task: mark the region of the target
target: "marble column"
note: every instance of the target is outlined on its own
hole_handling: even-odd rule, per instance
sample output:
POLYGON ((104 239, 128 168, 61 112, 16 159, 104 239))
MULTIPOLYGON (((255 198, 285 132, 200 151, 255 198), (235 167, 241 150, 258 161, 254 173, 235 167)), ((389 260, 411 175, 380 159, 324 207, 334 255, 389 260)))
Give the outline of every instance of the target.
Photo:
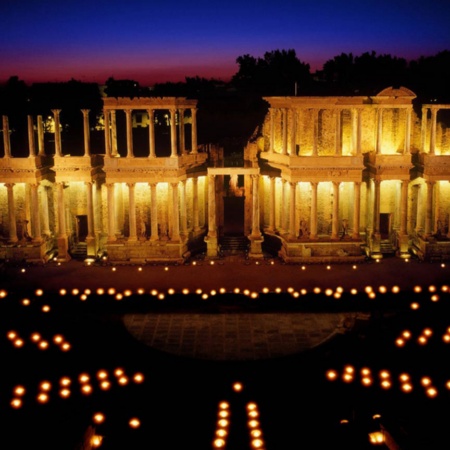
POLYGON ((422 106, 421 130, 421 152, 425 152, 427 133, 427 122, 428 108, 422 106))
POLYGON ((186 154, 185 141, 185 130, 184 119, 184 115, 185 109, 181 108, 180 107, 178 116, 179 118, 179 143, 180 151, 181 155, 182 155, 186 154))
POLYGON ((287 215, 285 210, 286 206, 286 183, 287 183, 285 179, 282 179, 281 188, 281 192, 280 213, 280 223, 281 231, 284 233, 288 232, 287 231, 287 215))
POLYGON ((296 154, 296 137, 297 119, 296 110, 294 107, 292 110, 291 108, 292 116, 291 133, 290 154, 291 155, 295 156, 296 154))
POLYGON ((295 210, 296 212, 296 187, 297 183, 293 182, 288 183, 290 187, 289 210, 289 238, 291 239, 295 239, 296 237, 295 210))
POLYGON ((82 109, 81 111, 83 115, 83 125, 84 147, 84 156, 86 157, 90 156, 90 133, 89 118, 89 114, 90 110, 88 109, 82 109))
POLYGON ((47 187, 43 186, 42 185, 41 194, 41 207, 42 217, 42 234, 46 236, 50 236, 51 234, 49 222, 49 218, 48 195, 48 191, 47 187))
POLYGON ((400 235, 407 235, 407 229, 408 195, 408 181, 404 180, 401 183, 401 188, 400 211, 400 235))
POLYGON ((131 157, 130 158, 134 157, 133 145, 132 126, 132 110, 128 109, 126 111, 125 109, 126 121, 126 127, 127 149, 127 157, 131 157))
POLYGON ((93 189, 93 182, 85 182, 86 190, 87 217, 87 234, 86 238, 87 250, 87 254, 90 256, 94 256, 96 253, 95 238, 94 215, 93 189))
POLYGON ((34 127, 33 118, 30 114, 27 117, 28 138, 29 152, 29 156, 32 157, 36 156, 35 142, 34 127))
POLYGON ((111 128, 111 156, 116 157, 120 156, 119 155, 118 151, 117 134, 116 111, 111 109, 110 113, 111 117, 110 116, 111 128))
POLYGON ((178 183, 171 183, 172 189, 172 215, 171 213, 172 221, 172 231, 171 240, 176 242, 180 241, 180 231, 179 220, 180 216, 179 211, 179 202, 178 187, 178 183))
POLYGON ((208 175, 208 233, 205 239, 207 246, 207 256, 212 257, 217 257, 218 245, 217 231, 216 218, 216 202, 215 191, 216 175, 208 175))
POLYGON ((353 226, 352 239, 359 240, 360 238, 360 234, 359 230, 360 226, 360 214, 361 192, 361 182, 354 182, 354 194, 353 217, 353 226))
POLYGON ((94 235, 99 235, 103 233, 103 212, 102 189, 102 185, 97 179, 94 183, 94 195, 95 193, 94 202, 94 213, 95 211, 94 220, 94 235))
POLYGON ((151 233, 150 240, 155 241, 159 239, 158 224, 158 215, 157 192, 157 183, 153 182, 154 183, 150 183, 151 197, 151 233))
POLYGON ((288 113, 287 108, 283 108, 282 111, 282 153, 283 155, 287 155, 287 151, 288 133, 288 129, 287 125, 288 121, 288 113))
POLYGON ((404 154, 409 154, 410 152, 411 140, 411 122, 412 106, 406 109, 405 126, 405 135, 404 150, 404 154))
POLYGON ((251 175, 252 181, 252 228, 251 233, 252 237, 258 239, 261 237, 260 226, 260 219, 259 196, 259 175, 251 175))
POLYGON ((424 233, 427 238, 431 236, 431 232, 432 230, 431 226, 432 222, 433 202, 433 192, 435 184, 435 182, 433 181, 426 181, 427 187, 426 209, 425 224, 425 228, 424 233))
POLYGON ((436 140, 436 135, 437 115, 438 110, 436 107, 432 107, 431 110, 431 123, 430 142, 430 146, 429 153, 433 155, 435 154, 436 140))
POLYGON ((342 149, 341 120, 341 109, 335 109, 335 155, 341 155, 342 153, 342 149))
POLYGON ((275 230, 275 177, 271 176, 269 178, 269 225, 267 231, 272 232, 272 234, 275 230))
POLYGON ((5 183, 7 190, 8 213, 9 229, 9 242, 14 243, 18 241, 17 232, 17 226, 15 214, 16 214, 14 198, 14 183, 5 183))
POLYGON ((11 157, 10 135, 9 127, 9 123, 8 116, 4 115, 2 116, 3 134, 4 152, 4 156, 7 157, 11 157))
POLYGON ((374 180, 374 209, 373 222, 374 234, 376 235, 380 235, 380 205, 381 199, 380 195, 381 191, 381 181, 379 180, 374 180))
POLYGON ((191 153, 196 154, 198 153, 197 132, 197 118, 196 113, 197 115, 197 109, 195 108, 191 108, 191 146, 192 148, 191 153))
POLYGON ((147 112, 148 112, 149 120, 149 157, 151 158, 155 158, 156 156, 155 145, 155 141, 154 114, 154 110, 152 109, 148 109, 147 112))
POLYGON ((31 234, 33 238, 33 241, 38 243, 42 241, 41 232, 40 219, 39 208, 38 193, 38 189, 39 185, 34 183, 30 184, 31 202, 31 234))
POLYGON ((182 180, 180 183, 180 229, 181 235, 186 236, 187 236, 188 232, 187 227, 187 218, 186 185, 186 180, 182 180))
POLYGON ((42 115, 38 115, 37 117, 37 121, 38 141, 38 151, 39 156, 45 156, 44 131, 42 115))
POLYGON ((319 110, 317 109, 313 109, 312 111, 313 125, 313 144, 312 155, 314 156, 318 156, 318 137, 319 131, 318 122, 319 110))
POLYGON ((111 133, 110 118, 110 114, 109 110, 104 109, 104 122, 105 142, 105 152, 106 156, 110 156, 112 155, 111 144, 111 133))
POLYGON ((383 125, 382 127, 383 119, 383 109, 379 107, 377 110, 377 124, 376 145, 376 153, 381 155, 382 151, 382 133, 383 125))
POLYGON ((274 144, 275 116, 276 112, 275 108, 269 108, 270 112, 270 137, 269 148, 269 152, 272 153, 274 152, 274 144))
POLYGON ((171 145, 171 157, 177 157, 177 143, 176 122, 176 109, 171 109, 170 112, 170 125, 171 145))
POLYGON ((115 194, 115 183, 109 183, 105 186, 107 186, 107 191, 108 213, 108 242, 113 242, 117 240, 116 233, 116 222, 115 201, 116 203, 115 194))
POLYGON ((137 224, 136 217, 135 194, 135 183, 127 183, 129 194, 129 236, 128 241, 137 241, 137 224))
POLYGON ((194 177, 193 179, 192 177, 193 203, 193 229, 195 233, 199 231, 200 231, 199 220, 199 213, 198 192, 198 178, 194 177))
POLYGON ((417 234, 420 234, 423 230, 423 189, 424 184, 419 184, 413 187, 418 190, 417 191, 417 202, 416 217, 416 221, 415 230, 417 234))
POLYGON ((310 239, 314 240, 318 240, 317 227, 317 200, 318 182, 310 182, 311 188, 311 195, 310 230, 310 239))
POLYGON ((64 183, 60 182, 56 183, 57 188, 58 218, 58 235, 57 239, 58 249, 58 258, 65 261, 70 260, 68 238, 66 226, 66 211, 64 197, 64 183))
POLYGON ((62 156, 61 137, 60 116, 60 111, 62 110, 57 109, 53 109, 51 110, 54 116, 54 128, 55 150, 55 156, 63 157, 62 156))
POLYGON ((335 182, 334 180, 332 184, 333 186, 333 194, 332 217, 332 228, 331 239, 338 239, 339 237, 339 190, 340 182, 335 182))

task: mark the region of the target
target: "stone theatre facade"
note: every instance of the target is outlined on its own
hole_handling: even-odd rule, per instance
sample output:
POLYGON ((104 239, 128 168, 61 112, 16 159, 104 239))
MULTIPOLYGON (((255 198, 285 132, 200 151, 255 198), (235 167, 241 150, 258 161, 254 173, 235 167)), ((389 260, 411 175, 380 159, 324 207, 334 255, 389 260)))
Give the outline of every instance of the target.
POLYGON ((83 110, 83 157, 65 154, 61 139, 60 110, 53 110, 53 148, 45 148, 43 118, 28 116, 28 157, 15 157, 11 147, 8 117, 3 116, 3 156, 0 160, 0 260, 43 262, 55 258, 63 262, 80 253, 87 258, 105 258, 111 262, 182 262, 199 250, 209 258, 222 256, 226 235, 247 237, 249 258, 277 256, 288 262, 352 262, 389 255, 406 258, 415 255, 425 260, 450 258, 450 132, 444 120, 450 105, 429 104, 413 109, 414 93, 405 88, 387 88, 374 97, 265 97, 269 107, 266 117, 243 150, 243 161, 229 164, 220 147, 197 142, 197 101, 184 98, 103 98, 104 152, 92 154, 90 146, 89 110, 83 110), (167 120, 168 150, 162 153, 155 132, 155 114, 162 110, 167 120), (148 131, 144 153, 133 137, 137 113, 139 125, 148 131), (118 139, 118 132, 122 132, 124 145, 118 139))

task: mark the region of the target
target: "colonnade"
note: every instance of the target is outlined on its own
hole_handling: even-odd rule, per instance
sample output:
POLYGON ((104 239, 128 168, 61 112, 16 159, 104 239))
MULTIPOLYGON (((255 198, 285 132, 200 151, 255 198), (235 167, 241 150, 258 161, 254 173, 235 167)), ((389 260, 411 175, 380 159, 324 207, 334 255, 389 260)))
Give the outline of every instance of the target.
MULTIPOLYGON (((344 110, 350 110, 351 132, 351 155, 361 155, 362 121, 362 114, 366 107, 343 107, 335 106, 324 108, 313 108, 309 107, 301 108, 297 107, 269 108, 270 114, 270 133, 269 152, 273 153, 277 151, 275 144, 275 123, 281 114, 281 148, 279 154, 295 156, 297 154, 298 128, 306 111, 308 111, 312 117, 312 123, 309 127, 312 131, 312 156, 318 156, 319 130, 319 115, 321 111, 332 111, 334 118, 334 130, 335 136, 334 155, 343 155, 342 135, 343 123, 342 115, 344 110)), ((392 105, 375 105, 376 123, 375 149, 377 153, 382 153, 383 125, 383 111, 388 108, 393 109, 392 105)), ((411 142, 412 116, 412 105, 407 105, 397 109, 405 109, 405 125, 404 154, 410 153, 411 142)), ((434 115, 434 134, 435 136, 436 118, 434 115)))
MULTIPOLYGON (((184 120, 186 108, 170 108, 170 129, 171 157, 176 157, 180 154, 182 155, 187 154, 185 143, 185 124, 184 120), (177 117, 178 119, 178 134, 177 131, 177 117)), ((116 109, 104 108, 104 115, 105 143, 105 152, 107 156, 115 157, 119 156, 117 144, 116 109)), ((156 158, 155 117, 155 109, 146 109, 149 119, 149 158, 156 158)), ((132 109, 123 109, 126 116, 126 125, 127 157, 134 157, 132 129, 132 109)), ((191 115, 191 124, 192 128, 191 137, 191 153, 196 154, 198 153, 196 108, 189 108, 191 115)))
POLYGON ((432 154, 432 155, 436 154, 436 145, 437 123, 437 115, 440 110, 450 109, 450 105, 437 104, 435 105, 426 105, 422 106, 421 133, 421 148, 422 152, 432 154), (428 128, 429 130, 429 146, 427 149, 426 147, 428 135, 428 128), (428 114, 430 110, 430 122, 428 126, 428 114))

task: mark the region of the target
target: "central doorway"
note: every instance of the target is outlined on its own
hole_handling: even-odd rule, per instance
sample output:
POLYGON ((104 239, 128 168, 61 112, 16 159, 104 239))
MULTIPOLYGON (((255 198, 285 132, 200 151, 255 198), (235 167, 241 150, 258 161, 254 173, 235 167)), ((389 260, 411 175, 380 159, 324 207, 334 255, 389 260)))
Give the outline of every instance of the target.
POLYGON ((87 215, 77 215, 76 218, 76 226, 77 238, 78 242, 85 242, 88 232, 88 230, 87 215))
POLYGON ((226 236, 242 236, 244 233, 244 211, 245 197, 240 197, 228 196, 223 198, 224 204, 224 225, 223 234, 226 236))

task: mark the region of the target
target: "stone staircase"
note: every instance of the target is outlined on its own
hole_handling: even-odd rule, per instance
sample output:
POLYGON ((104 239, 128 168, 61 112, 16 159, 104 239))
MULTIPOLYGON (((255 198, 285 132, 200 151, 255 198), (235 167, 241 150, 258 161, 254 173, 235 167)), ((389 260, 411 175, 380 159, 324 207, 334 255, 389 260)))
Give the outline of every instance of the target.
POLYGON ((250 243, 247 237, 243 236, 221 236, 219 240, 220 251, 223 256, 245 254, 248 252, 250 243))
POLYGON ((382 239, 380 243, 380 251, 383 255, 388 256, 394 256, 396 252, 396 248, 394 247, 389 239, 382 239))
POLYGON ((78 243, 73 245, 70 251, 70 254, 73 259, 80 260, 84 260, 87 256, 87 246, 86 242, 80 242, 78 243))

